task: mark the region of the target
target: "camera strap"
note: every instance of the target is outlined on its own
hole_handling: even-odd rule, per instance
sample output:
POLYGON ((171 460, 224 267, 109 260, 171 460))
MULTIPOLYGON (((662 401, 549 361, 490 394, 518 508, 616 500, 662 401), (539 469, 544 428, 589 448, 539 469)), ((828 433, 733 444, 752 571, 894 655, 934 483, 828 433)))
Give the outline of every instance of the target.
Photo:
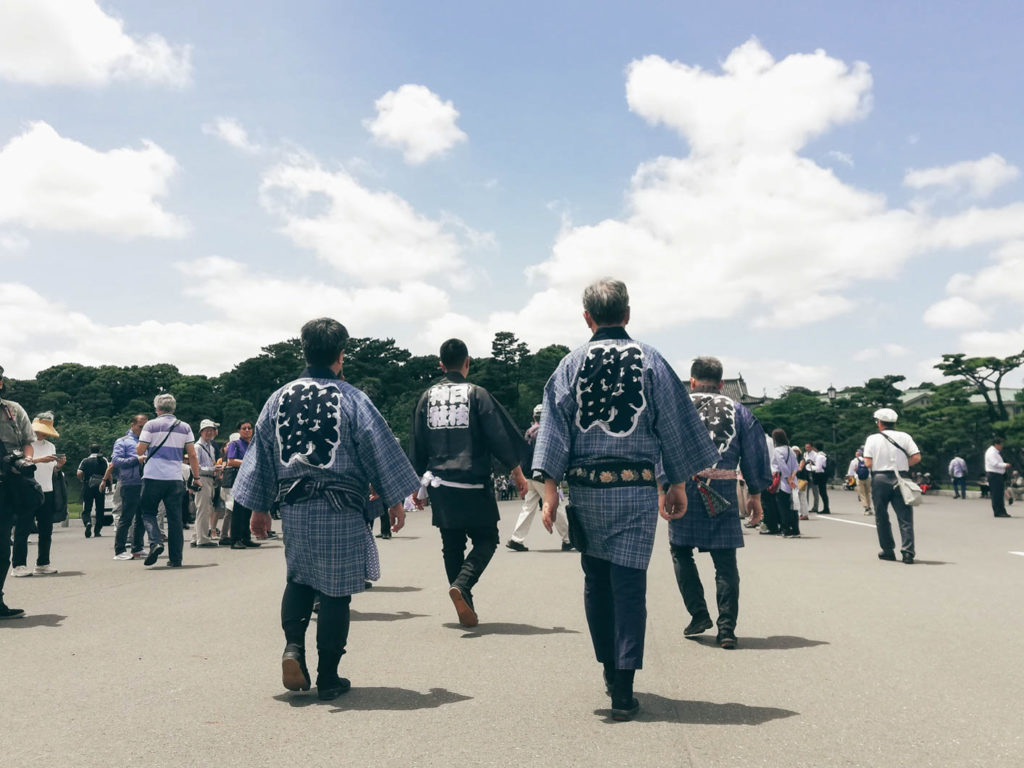
POLYGON ((175 420, 161 442, 155 449, 149 447, 145 453, 147 460, 151 454, 154 454, 160 450, 167 441, 177 425, 181 424, 180 420, 175 420))

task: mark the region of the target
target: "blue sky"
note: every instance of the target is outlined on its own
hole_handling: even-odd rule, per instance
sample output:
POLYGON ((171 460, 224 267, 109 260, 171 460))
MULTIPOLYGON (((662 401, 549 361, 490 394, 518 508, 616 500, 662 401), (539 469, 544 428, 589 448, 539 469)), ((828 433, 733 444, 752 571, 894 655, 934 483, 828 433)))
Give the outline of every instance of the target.
POLYGON ((632 289, 634 335, 657 345, 684 376, 693 355, 717 354, 755 390, 853 385, 885 372, 940 381, 930 368, 943 352, 1008 355, 1024 349, 1024 187, 1021 180, 1024 84, 1019 77, 1020 4, 632 3, 498 3, 186 2, 16 0, 0 4, 0 317, 9 332, 0 339, 0 361, 14 377, 60 362, 131 364, 170 361, 189 372, 215 374, 296 331, 309 316, 330 313, 357 335, 390 336, 417 353, 431 353, 446 336, 459 335, 482 357, 495 330, 513 330, 532 346, 585 341, 578 294, 591 278, 612 273, 632 289))

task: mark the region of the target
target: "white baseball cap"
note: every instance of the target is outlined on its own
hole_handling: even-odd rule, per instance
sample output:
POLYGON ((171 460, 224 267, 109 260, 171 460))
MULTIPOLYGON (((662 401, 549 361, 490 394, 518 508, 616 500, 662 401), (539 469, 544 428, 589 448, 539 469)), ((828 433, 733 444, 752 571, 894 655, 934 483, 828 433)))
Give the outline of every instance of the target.
POLYGON ((878 421, 889 423, 895 423, 898 419, 898 414, 893 409, 887 408, 883 408, 876 410, 873 414, 873 418, 878 421))
POLYGON ((211 428, 219 428, 219 424, 210 419, 203 419, 200 424, 200 432, 204 429, 211 428))

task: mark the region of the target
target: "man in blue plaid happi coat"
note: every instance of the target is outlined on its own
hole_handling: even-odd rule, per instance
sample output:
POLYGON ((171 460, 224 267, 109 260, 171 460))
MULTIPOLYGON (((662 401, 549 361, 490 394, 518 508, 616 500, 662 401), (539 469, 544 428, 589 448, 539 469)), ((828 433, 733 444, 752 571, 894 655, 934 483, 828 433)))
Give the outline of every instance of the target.
POLYGON ((350 689, 349 680, 338 677, 338 665, 347 641, 351 595, 365 590, 365 579, 380 578, 376 545, 367 523, 377 514, 366 502, 371 483, 388 509, 394 532, 404 526, 403 500, 419 488, 419 480, 382 416, 366 395, 340 378, 348 333, 341 323, 326 317, 306 322, 301 331, 301 346, 308 365, 299 378, 275 392, 265 404, 233 488, 233 498, 250 509, 269 509, 278 502, 285 536, 287 579, 280 614, 287 644, 282 661, 283 683, 290 690, 309 690, 310 680, 305 661, 305 635, 316 595, 320 595, 317 635, 318 663, 317 689, 320 700, 330 700, 350 689))
POLYGON ((755 524, 762 515, 760 494, 771 482, 770 458, 761 424, 746 407, 721 393, 723 366, 716 357, 699 357, 692 362, 690 381, 690 396, 719 453, 717 465, 687 482, 688 510, 687 516, 670 522, 669 538, 677 584, 692 621, 684 630, 686 636, 699 634, 713 627, 693 554, 694 548, 710 553, 715 567, 718 614, 718 643, 722 648, 736 648, 735 628, 737 619, 740 581, 736 555, 737 548, 744 546, 737 490, 737 469, 741 470, 748 489, 747 507, 755 524))
POLYGON ((603 664, 615 719, 629 719, 640 706, 633 696, 634 672, 642 667, 646 617, 646 573, 652 550, 659 509, 656 468, 660 463, 670 484, 665 501, 665 515, 671 519, 682 517, 688 508, 684 480, 718 460, 718 454, 677 375, 654 348, 633 340, 624 329, 630 318, 628 291, 622 282, 607 278, 590 285, 583 293, 584 318, 593 335, 588 343, 565 356, 547 383, 544 394, 544 413, 534 453, 533 472, 545 480, 544 525, 551 532, 558 504, 557 485, 564 477, 570 485, 570 539, 582 553, 585 610, 597 660, 603 664))

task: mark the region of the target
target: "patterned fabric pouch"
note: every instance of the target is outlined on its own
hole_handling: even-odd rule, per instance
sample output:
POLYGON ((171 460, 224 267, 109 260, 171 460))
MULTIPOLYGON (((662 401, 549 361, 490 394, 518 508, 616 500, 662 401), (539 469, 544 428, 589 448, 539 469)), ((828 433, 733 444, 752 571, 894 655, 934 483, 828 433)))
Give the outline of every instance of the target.
POLYGON ((711 487, 709 480, 697 478, 697 489, 703 503, 705 510, 709 517, 715 517, 732 506, 731 502, 711 487))

